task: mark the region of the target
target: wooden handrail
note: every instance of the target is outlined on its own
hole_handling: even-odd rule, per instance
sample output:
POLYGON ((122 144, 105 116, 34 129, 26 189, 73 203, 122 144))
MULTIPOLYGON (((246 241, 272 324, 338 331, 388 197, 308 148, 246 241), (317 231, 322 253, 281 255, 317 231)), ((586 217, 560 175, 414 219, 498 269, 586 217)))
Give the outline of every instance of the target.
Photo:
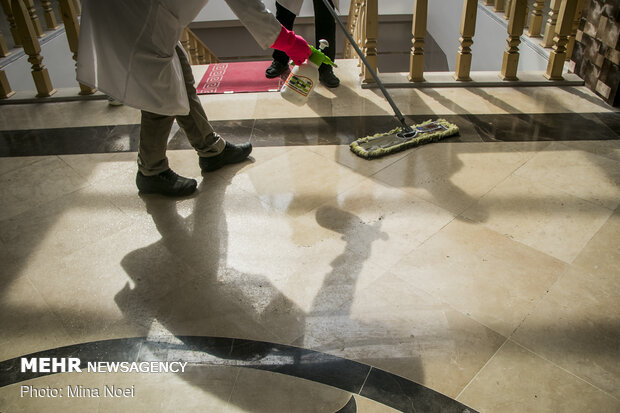
POLYGON ((221 61, 189 28, 185 28, 182 35, 181 42, 190 59, 190 64, 203 64, 218 63, 221 61))

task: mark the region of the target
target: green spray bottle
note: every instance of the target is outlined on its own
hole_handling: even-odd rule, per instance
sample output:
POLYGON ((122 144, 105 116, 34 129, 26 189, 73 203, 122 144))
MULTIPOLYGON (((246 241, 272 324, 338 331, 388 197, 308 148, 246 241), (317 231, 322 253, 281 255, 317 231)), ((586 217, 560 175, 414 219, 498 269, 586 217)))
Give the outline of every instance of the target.
POLYGON ((319 77, 319 73, 318 69, 320 65, 324 63, 336 67, 333 61, 322 52, 329 44, 327 40, 321 39, 319 42, 319 50, 310 45, 312 53, 304 63, 298 66, 295 66, 287 78, 281 90, 282 97, 291 102, 299 106, 304 105, 307 101, 310 94, 314 87, 318 83, 319 77))

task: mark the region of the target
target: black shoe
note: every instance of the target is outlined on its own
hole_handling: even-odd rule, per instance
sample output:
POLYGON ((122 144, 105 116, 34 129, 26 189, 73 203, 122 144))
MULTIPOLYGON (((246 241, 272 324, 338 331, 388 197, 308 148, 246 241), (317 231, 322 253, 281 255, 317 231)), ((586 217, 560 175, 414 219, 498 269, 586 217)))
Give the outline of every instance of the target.
POLYGON ((197 185, 197 181, 193 179, 183 177, 178 175, 170 169, 169 169, 159 174, 151 176, 146 176, 139 172, 137 173, 136 180, 136 184, 140 192, 140 193, 151 194, 159 194, 167 196, 178 197, 188 196, 196 190, 197 185))
POLYGON ((289 67, 287 63, 282 63, 276 60, 273 60, 270 66, 266 69, 265 76, 268 78, 274 78, 279 76, 285 72, 289 67))
POLYGON ((209 172, 217 170, 226 165, 231 164, 238 163, 246 159, 252 151, 252 146, 249 142, 238 145, 234 145, 227 141, 224 150, 219 154, 212 157, 199 157, 199 164, 202 172, 209 172))
POLYGON ((332 66, 323 64, 319 68, 319 79, 322 84, 329 88, 334 88, 339 86, 340 82, 339 78, 334 74, 332 66))

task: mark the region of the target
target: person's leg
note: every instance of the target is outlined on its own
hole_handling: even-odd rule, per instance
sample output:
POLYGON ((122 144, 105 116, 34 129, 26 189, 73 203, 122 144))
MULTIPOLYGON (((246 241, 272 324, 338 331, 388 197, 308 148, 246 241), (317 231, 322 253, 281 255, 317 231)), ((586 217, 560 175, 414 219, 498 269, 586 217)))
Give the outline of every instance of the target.
POLYGON ((183 50, 177 45, 176 52, 180 61, 186 90, 188 97, 190 110, 187 115, 180 115, 176 116, 177 122, 186 134, 190 143, 200 156, 206 157, 218 155, 225 148, 225 141, 215 133, 209 122, 195 89, 194 85, 195 81, 191 67, 183 50))
POLYGON ((167 140, 175 117, 142 111, 139 147, 138 154, 138 172, 136 176, 136 185, 141 193, 155 193, 170 196, 188 196, 196 190, 197 183, 194 179, 190 179, 179 176, 170 169, 166 155, 167 140))
MULTIPOLYGON (((317 46, 322 38, 329 42, 329 46, 322 51, 333 61, 335 61, 336 49, 336 23, 332 15, 323 2, 323 0, 313 0, 315 19, 315 38, 317 46)), ((337 87, 339 84, 339 79, 334 75, 332 66, 324 64, 319 67, 320 81, 325 85, 329 87, 337 87)), ((333 8, 333 1, 329 0, 331 4, 333 8)))
POLYGON ((190 143, 199 154, 199 163, 203 172, 213 171, 228 164, 240 162, 246 159, 252 149, 251 143, 247 143, 239 145, 234 145, 227 142, 216 133, 211 126, 194 87, 195 82, 190 64, 183 50, 178 45, 176 51, 181 63, 182 71, 189 102, 190 110, 188 114, 176 116, 177 123, 185 132, 190 143))
POLYGON ((174 120, 174 116, 161 115, 145 111, 141 111, 141 121, 140 136, 138 152, 138 168, 141 173, 146 176, 153 176, 169 169, 168 160, 166 156, 166 150, 168 137, 174 120))
MULTIPOLYGON (((289 58, 284 51, 274 50, 272 54, 273 61, 266 71, 265 75, 269 78, 274 78, 284 73, 288 67, 289 58)), ((283 26, 289 30, 292 30, 296 15, 281 5, 276 0, 276 18, 283 26)))

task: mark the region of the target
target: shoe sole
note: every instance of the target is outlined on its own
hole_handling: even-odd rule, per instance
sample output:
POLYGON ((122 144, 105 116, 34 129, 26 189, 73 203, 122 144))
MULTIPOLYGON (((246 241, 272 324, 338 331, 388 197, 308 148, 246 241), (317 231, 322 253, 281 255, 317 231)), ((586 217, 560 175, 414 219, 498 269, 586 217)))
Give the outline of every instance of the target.
POLYGON ((169 197, 184 197, 188 196, 192 194, 196 191, 197 187, 197 182, 196 184, 186 188, 184 190, 176 192, 169 192, 153 190, 145 190, 138 188, 139 194, 146 194, 150 195, 154 194, 169 197))

